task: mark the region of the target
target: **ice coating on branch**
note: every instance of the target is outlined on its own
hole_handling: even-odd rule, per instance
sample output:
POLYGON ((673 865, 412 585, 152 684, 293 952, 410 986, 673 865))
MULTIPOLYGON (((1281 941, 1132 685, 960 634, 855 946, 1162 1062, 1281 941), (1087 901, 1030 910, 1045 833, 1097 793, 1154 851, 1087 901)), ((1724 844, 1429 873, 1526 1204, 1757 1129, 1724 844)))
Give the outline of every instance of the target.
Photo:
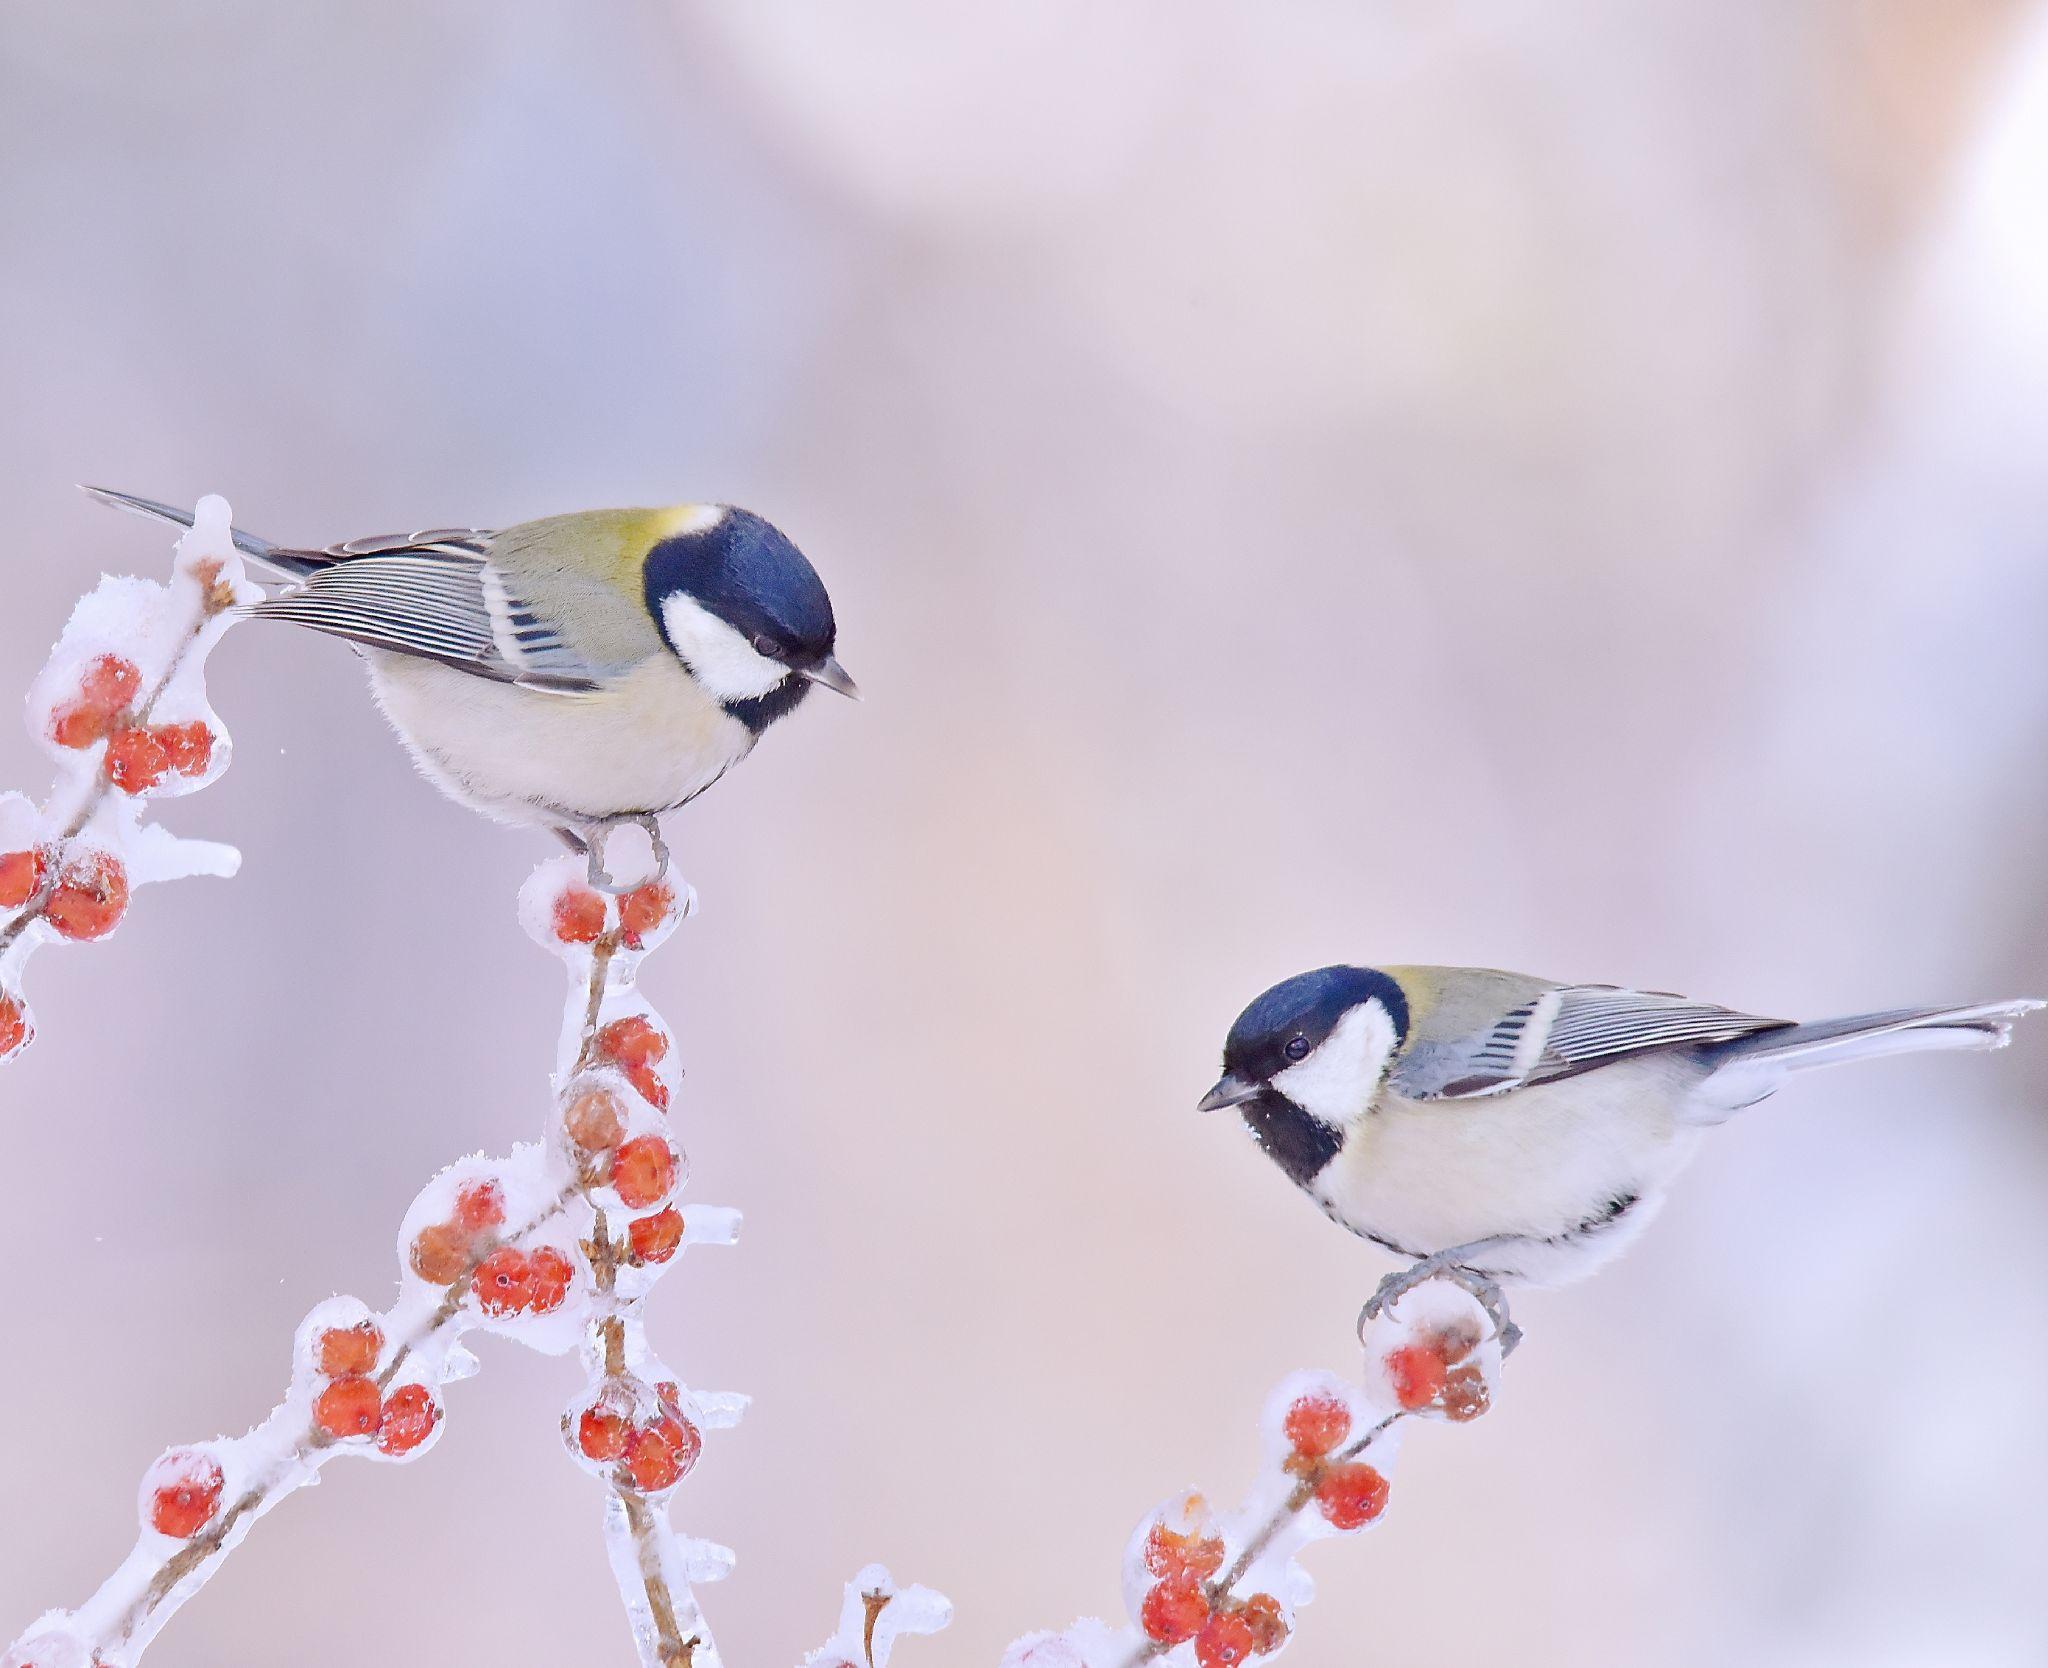
POLYGON ((896 1639, 905 1635, 931 1635, 944 1629, 951 1622, 952 1606, 944 1596, 922 1586, 898 1588, 888 1570, 879 1564, 863 1568, 846 1586, 837 1628, 831 1638, 804 1657, 804 1668, 887 1668, 896 1639))
POLYGON ((88 942, 105 937, 119 925, 137 886, 198 875, 232 876, 240 863, 233 847, 177 837, 145 819, 148 801, 194 792, 226 770, 231 749, 227 733, 206 700, 204 660, 244 606, 261 598, 231 542, 226 501, 208 496, 197 507, 194 526, 178 540, 169 583, 109 576, 78 603, 28 696, 25 716, 30 733, 57 764, 56 782, 40 806, 18 792, 0 795, 0 1060, 32 1041, 34 1026, 21 992, 22 968, 37 948, 52 941, 88 942))

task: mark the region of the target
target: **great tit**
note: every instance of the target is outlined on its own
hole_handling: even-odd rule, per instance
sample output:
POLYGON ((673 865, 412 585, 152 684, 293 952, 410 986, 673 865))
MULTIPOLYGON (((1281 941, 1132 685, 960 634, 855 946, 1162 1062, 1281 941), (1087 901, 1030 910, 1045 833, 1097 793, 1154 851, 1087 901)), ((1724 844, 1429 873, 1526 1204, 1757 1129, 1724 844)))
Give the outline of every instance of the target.
MULTIPOLYGON (((452 798, 505 822, 548 826, 581 851, 622 819, 642 821, 660 846, 654 818, 697 797, 748 754, 768 727, 795 709, 814 683, 854 698, 859 691, 834 656, 836 625, 827 590, 793 542, 760 516, 728 505, 695 504, 663 509, 592 510, 530 521, 499 530, 451 529, 360 539, 319 549, 284 547, 234 529, 235 546, 289 584, 250 611, 351 641, 362 651, 377 701, 423 773, 452 798)), ((191 513, 129 494, 85 487, 99 502, 188 527, 191 513)))
MULTIPOLYGON (((2034 1000, 1903 1010, 1795 1025, 1681 997, 1472 968, 1330 966, 1289 979, 1264 992, 1235 1020, 1223 1049, 1224 1075, 1199 1104, 1206 1111, 1235 1106, 1261 1149, 1336 1222, 1429 1272, 1464 1271, 1485 1280, 1557 1285, 1586 1275, 1616 1255, 1647 1224, 1706 1129, 1771 1094, 1792 1074, 1814 1067, 1913 1051, 2002 1048, 2016 1019, 2043 1004, 2034 1000)), ((1399 1274, 1383 1286, 1375 1305, 1415 1282, 1399 1274)))

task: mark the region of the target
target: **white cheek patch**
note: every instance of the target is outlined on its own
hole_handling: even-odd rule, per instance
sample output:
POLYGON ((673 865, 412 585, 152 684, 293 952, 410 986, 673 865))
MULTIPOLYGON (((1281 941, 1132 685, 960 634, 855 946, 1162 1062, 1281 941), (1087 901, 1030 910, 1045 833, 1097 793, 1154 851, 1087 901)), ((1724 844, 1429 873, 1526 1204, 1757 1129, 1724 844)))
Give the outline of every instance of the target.
POLYGON ((788 668, 757 653, 741 634, 680 591, 666 596, 660 605, 668 638, 708 692, 723 702, 751 699, 770 694, 791 674, 788 668))
POLYGON ((1391 1019, 1381 1002, 1370 998, 1345 1014, 1321 1045, 1305 1059, 1270 1079, 1272 1086, 1319 1121, 1335 1129, 1344 1129, 1366 1112, 1378 1088, 1397 1040, 1391 1019))

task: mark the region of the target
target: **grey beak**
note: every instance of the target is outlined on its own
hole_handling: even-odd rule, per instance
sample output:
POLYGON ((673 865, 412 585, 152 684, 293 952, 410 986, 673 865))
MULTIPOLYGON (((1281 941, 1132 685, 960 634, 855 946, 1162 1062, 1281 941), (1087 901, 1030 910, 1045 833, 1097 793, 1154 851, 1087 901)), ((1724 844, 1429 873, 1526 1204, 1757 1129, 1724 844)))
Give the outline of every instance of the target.
POLYGON ((1253 1099, 1263 1092, 1263 1085, 1248 1080, 1233 1073, 1226 1073, 1197 1105, 1197 1110, 1206 1113, 1240 1105, 1253 1099))
POLYGON ((799 670, 800 676, 856 701, 862 699, 857 684, 833 656, 829 655, 815 667, 799 670))

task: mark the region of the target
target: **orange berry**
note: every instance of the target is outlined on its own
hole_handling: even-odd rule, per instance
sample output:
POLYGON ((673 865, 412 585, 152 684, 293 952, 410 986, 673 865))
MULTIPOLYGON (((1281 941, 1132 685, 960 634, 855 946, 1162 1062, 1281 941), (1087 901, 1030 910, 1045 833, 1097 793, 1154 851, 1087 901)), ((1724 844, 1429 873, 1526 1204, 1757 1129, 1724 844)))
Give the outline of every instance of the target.
POLYGON ((640 1210, 658 1203, 672 1191, 675 1183, 675 1157, 667 1142, 659 1137, 650 1135, 628 1141, 618 1149, 613 1166, 612 1185, 628 1209, 640 1210))
POLYGON ((586 1153, 607 1152, 616 1147, 623 1136, 625 1124, 623 1109, 617 1096, 603 1087, 590 1087, 575 1095, 565 1107, 563 1117, 565 1131, 571 1143, 586 1153))
POLYGON ((408 1384, 397 1388, 385 1402, 377 1424, 376 1447, 388 1455, 403 1455, 417 1448, 431 1435, 441 1416, 441 1410, 425 1386, 418 1384, 408 1384))
POLYGON ((316 1345, 316 1357, 319 1371, 328 1377, 368 1373, 375 1368, 384 1343, 381 1331, 373 1321, 365 1320, 351 1327, 324 1330, 319 1336, 316 1345))
POLYGON ((80 683, 79 698, 87 706, 110 715, 124 710, 140 691, 141 671, 131 662, 117 655, 104 654, 97 657, 87 668, 80 683))
POLYGON ((24 905, 41 890, 47 871, 47 854, 40 848, 0 855, 0 909, 13 909, 24 905))
POLYGON ((1386 1371, 1397 1400, 1403 1409, 1411 1411, 1430 1405, 1443 1390, 1447 1377, 1447 1365, 1439 1349, 1432 1343, 1415 1343, 1392 1350, 1386 1358, 1386 1371))
POLYGON ((23 1006, 17 998, 7 992, 0 992, 0 1059, 5 1059, 25 1047, 35 1033, 23 1006))
POLYGON ((45 918, 62 937, 75 941, 91 941, 107 935, 119 921, 127 908, 129 889, 125 868, 111 852, 93 851, 68 863, 44 910, 45 918))
POLYGON ((1490 1391, 1484 1372, 1476 1363, 1454 1368, 1448 1376, 1442 1399, 1443 1410, 1447 1418, 1455 1422, 1468 1422, 1484 1414, 1490 1408, 1490 1391))
POLYGON ((484 1258, 475 1271, 472 1288, 480 1307, 487 1315, 501 1318, 530 1309, 534 1301, 534 1276, 530 1261, 524 1253, 512 1247, 503 1247, 484 1258))
POLYGON ((1349 1409, 1341 1398, 1326 1392, 1315 1392, 1295 1400, 1284 1415, 1283 1431, 1295 1454, 1318 1459, 1335 1449, 1349 1434, 1352 1421, 1349 1409))
POLYGON ((650 881, 625 894, 620 901, 621 936, 627 946, 634 949, 641 948, 644 940, 668 920, 675 906, 674 890, 663 881, 650 881))
POLYGON ((606 923, 606 904, 600 895, 586 887, 572 885, 556 897, 552 917, 555 935, 561 942, 573 944, 593 944, 603 935, 606 923))
POLYGON ((132 795, 143 793, 157 786, 170 768, 169 754, 154 732, 145 728, 128 728, 116 732, 109 741, 105 757, 105 766, 109 779, 117 789, 132 795))
POLYGON ((1148 1590, 1140 1606, 1140 1625, 1148 1637, 1160 1644, 1174 1645, 1196 1636, 1210 1617, 1209 1602, 1198 1580, 1171 1577, 1148 1590))
POLYGON ((633 1219, 627 1228, 632 1260, 642 1264, 663 1264, 672 1258, 681 1244, 684 1226, 683 1217, 672 1206, 652 1215, 633 1219))
POLYGON ((1315 1498, 1325 1518, 1339 1530, 1356 1530, 1377 1518, 1385 1508, 1389 1487, 1384 1477, 1371 1465, 1351 1462, 1334 1465, 1327 1470, 1316 1487, 1315 1498))
POLYGON ((211 763, 215 737, 204 721, 194 720, 181 724, 158 726, 154 733, 165 751, 170 769, 181 776, 196 777, 204 775, 211 763))
POLYGON ((579 1418, 577 1426, 577 1445, 583 1454, 594 1461, 609 1462, 620 1458, 625 1453, 629 1427, 624 1416, 600 1403, 585 1409, 579 1418))
POLYGON ((471 1248, 471 1236, 451 1221, 428 1226, 417 1235, 410 1251, 410 1261, 414 1271, 431 1284, 448 1285, 463 1277, 469 1268, 471 1248))
POLYGON ((552 1246, 541 1246, 531 1251, 527 1260, 533 1291, 532 1307, 537 1314, 548 1314, 559 1308, 564 1300, 573 1279, 574 1270, 570 1260, 552 1246))
POLYGON ((1253 1635, 1252 1649, 1255 1654, 1266 1655, 1278 1650, 1288 1637, 1290 1630, 1280 1603, 1272 1594, 1256 1593, 1245 1601, 1240 1613, 1253 1635))
POLYGON ((1226 1545, 1220 1537, 1178 1533, 1161 1524, 1154 1524, 1145 1543, 1143 1561, 1149 1573, 1168 1580, 1179 1579, 1201 1582, 1214 1575, 1223 1566, 1226 1545))
POLYGON ((632 1431, 626 1442, 625 1465, 635 1487, 644 1493, 658 1492, 674 1485, 693 1467, 701 1451, 701 1436, 691 1422, 667 1413, 650 1424, 632 1431))
POLYGON ((503 1191, 496 1180, 487 1178, 466 1184, 458 1191, 455 1207, 455 1223, 473 1235, 502 1224, 506 1218, 503 1191))
POLYGON ((174 1450, 157 1461, 151 1472, 154 1483, 150 1501, 149 1522, 160 1533, 179 1539, 190 1539, 215 1513, 225 1481, 220 1467, 210 1456, 196 1451, 174 1450))
POLYGON ((374 1381, 362 1373, 348 1373, 333 1379, 313 1402, 314 1424, 329 1436, 339 1439, 370 1435, 379 1427, 380 1393, 374 1381))
POLYGON ((1217 1611, 1202 1625, 1195 1638, 1195 1653, 1201 1668, 1233 1668, 1257 1653, 1257 1634, 1253 1626, 1241 1613, 1217 1611))

